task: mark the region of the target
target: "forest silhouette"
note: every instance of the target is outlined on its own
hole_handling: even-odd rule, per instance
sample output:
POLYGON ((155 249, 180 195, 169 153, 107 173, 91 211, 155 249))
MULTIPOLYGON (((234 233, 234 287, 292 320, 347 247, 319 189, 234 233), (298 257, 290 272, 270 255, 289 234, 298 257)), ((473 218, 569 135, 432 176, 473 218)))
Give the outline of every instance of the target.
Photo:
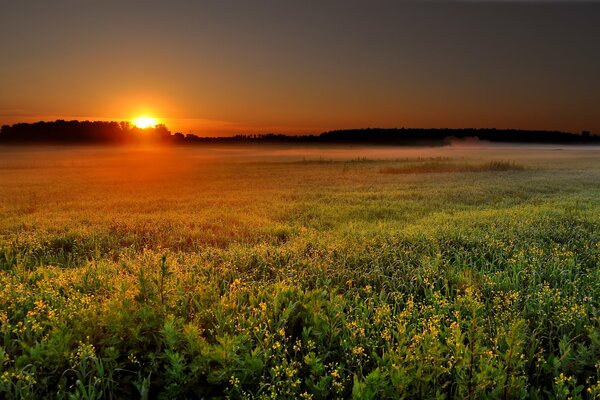
POLYGON ((0 143, 31 144, 121 144, 147 142, 168 142, 172 136, 170 131, 163 125, 156 125, 155 127, 142 129, 135 126, 128 122, 100 121, 57 120, 52 122, 18 123, 10 126, 5 124, 0 130, 0 143))
POLYGON ((292 144, 296 143, 333 144, 418 145, 440 146, 458 141, 462 143, 476 143, 480 141, 513 143, 592 144, 600 144, 600 136, 584 131, 578 134, 574 133, 557 131, 483 128, 479 129, 470 128, 460 129, 438 128, 434 129, 418 128, 373 128, 338 130, 329 131, 316 135, 290 135, 273 133, 263 134, 241 134, 225 137, 204 137, 189 133, 185 135, 179 132, 172 134, 166 126, 161 124, 151 128, 141 129, 128 122, 104 121, 73 121, 58 120, 51 122, 19 123, 11 125, 4 125, 0 130, 0 144, 125 144, 148 143, 179 144, 209 144, 280 143, 292 144))

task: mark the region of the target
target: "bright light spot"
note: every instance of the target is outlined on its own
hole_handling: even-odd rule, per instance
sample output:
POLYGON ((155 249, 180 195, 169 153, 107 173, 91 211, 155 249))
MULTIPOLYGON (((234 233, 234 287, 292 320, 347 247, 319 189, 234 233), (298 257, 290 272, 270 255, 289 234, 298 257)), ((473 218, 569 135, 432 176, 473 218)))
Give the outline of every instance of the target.
POLYGON ((142 116, 134 119, 133 122, 137 127, 143 129, 156 126, 157 125, 157 121, 155 118, 142 116))

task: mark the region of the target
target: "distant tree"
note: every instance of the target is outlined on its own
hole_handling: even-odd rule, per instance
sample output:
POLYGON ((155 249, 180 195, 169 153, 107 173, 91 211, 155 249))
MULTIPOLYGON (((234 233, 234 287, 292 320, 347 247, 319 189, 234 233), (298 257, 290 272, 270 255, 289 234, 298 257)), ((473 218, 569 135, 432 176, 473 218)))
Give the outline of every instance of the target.
POLYGON ((166 126, 161 124, 151 128, 141 129, 132 125, 128 122, 100 121, 73 121, 57 120, 53 122, 20 123, 2 126, 0 130, 0 143, 31 143, 84 144, 157 142, 166 143, 219 143, 223 144, 256 143, 340 143, 410 145, 444 145, 450 136, 460 140, 470 138, 478 138, 483 141, 530 143, 600 143, 600 136, 591 134, 587 131, 583 131, 579 134, 555 131, 540 131, 505 129, 417 129, 409 128, 393 129, 372 128, 329 131, 319 135, 293 136, 273 133, 259 134, 240 134, 228 137, 200 137, 190 133, 184 136, 180 131, 172 135, 166 126))
POLYGON ((171 133, 168 129, 164 124, 159 124, 152 128, 153 132, 157 139, 162 141, 166 141, 171 137, 171 133))

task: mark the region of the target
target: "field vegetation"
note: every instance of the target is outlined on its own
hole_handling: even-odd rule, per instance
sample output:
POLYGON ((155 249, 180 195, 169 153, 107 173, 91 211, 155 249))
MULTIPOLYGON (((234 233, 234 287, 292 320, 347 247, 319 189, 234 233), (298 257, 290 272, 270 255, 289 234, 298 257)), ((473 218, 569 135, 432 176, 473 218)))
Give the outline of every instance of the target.
POLYGON ((209 148, 175 149, 51 148, 25 149, 0 147, 0 397, 76 399, 116 398, 287 398, 432 399, 597 398, 600 393, 600 149, 463 149, 209 148))
POLYGON ((416 161, 403 163, 400 167, 390 167, 382 168, 379 172, 391 174, 431 173, 450 172, 470 172, 499 171, 524 170, 524 166, 508 161, 490 161, 478 164, 474 164, 463 162, 441 161, 438 159, 424 161, 417 159, 416 161))

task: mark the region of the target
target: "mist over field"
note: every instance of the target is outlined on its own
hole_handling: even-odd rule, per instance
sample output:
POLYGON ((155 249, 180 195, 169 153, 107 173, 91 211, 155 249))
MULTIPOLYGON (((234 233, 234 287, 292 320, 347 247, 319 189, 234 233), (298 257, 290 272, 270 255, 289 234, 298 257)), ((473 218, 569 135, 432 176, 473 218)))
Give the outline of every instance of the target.
POLYGON ((17 147, 9 146, 0 146, 0 165, 8 168, 16 166, 45 166, 45 159, 67 167, 69 163, 96 164, 105 161, 140 162, 147 160, 149 164, 177 167, 195 161, 203 163, 208 162, 236 163, 255 161, 261 162, 336 161, 348 161, 366 159, 371 161, 416 158, 436 157, 482 159, 488 157, 528 159, 533 162, 537 159, 552 160, 568 159, 574 156, 596 157, 600 149, 600 145, 491 143, 483 141, 462 141, 458 140, 443 146, 398 146, 354 145, 350 144, 338 145, 284 145, 273 144, 205 145, 198 147, 174 147, 158 145, 112 147, 114 146, 64 146, 50 145, 17 147), (175 163, 165 162, 174 158, 182 161, 175 163))

